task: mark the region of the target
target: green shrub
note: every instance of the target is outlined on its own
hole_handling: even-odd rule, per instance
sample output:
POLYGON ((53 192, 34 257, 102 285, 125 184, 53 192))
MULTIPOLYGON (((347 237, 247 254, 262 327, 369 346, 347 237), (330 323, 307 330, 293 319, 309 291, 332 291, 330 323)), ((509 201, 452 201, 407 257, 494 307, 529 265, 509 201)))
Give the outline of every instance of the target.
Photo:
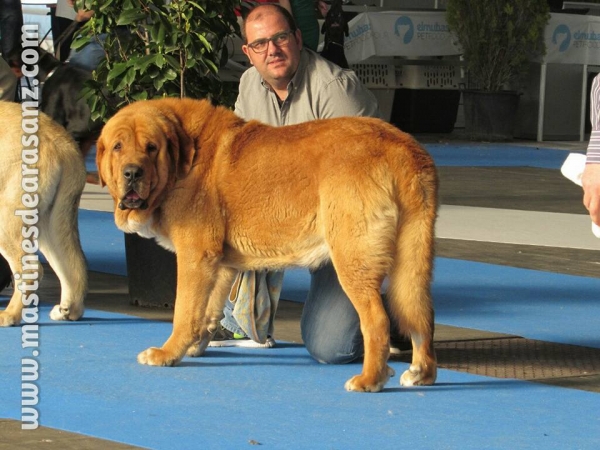
POLYGON ((106 120, 121 107, 134 101, 166 96, 177 97, 208 98, 219 104, 231 105, 235 99, 237 84, 223 83, 219 76, 219 69, 228 60, 227 40, 240 32, 234 8, 240 5, 240 0, 201 0, 189 1, 175 0, 170 2, 162 0, 81 0, 78 6, 94 11, 94 15, 82 28, 79 35, 73 42, 73 48, 80 48, 99 35, 107 34, 103 47, 106 57, 93 73, 93 79, 84 90, 83 94, 92 109, 92 118, 106 120))
POLYGON ((477 88, 487 91, 497 91, 502 89, 525 71, 529 62, 540 56, 545 54, 544 31, 550 17, 547 0, 448 0, 446 17, 450 30, 463 50, 463 55, 470 82, 477 88))

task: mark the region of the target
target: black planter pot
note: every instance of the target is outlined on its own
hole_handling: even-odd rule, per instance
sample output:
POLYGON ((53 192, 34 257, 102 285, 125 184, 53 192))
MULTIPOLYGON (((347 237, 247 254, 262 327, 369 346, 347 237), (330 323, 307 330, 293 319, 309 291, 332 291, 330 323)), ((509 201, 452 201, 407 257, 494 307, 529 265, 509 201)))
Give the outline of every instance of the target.
POLYGON ((125 234, 125 245, 130 297, 132 304, 147 307, 162 307, 173 308, 175 303, 177 267, 175 254, 166 250, 157 244, 154 239, 147 239, 135 234, 125 234))
POLYGON ((515 134, 516 118, 519 100, 519 94, 515 91, 504 91, 492 92, 472 90, 465 90, 463 93, 463 103, 465 119, 465 132, 470 138, 480 140, 491 140, 495 141, 506 140, 512 140, 515 134))
POLYGON ((9 286, 12 280, 12 273, 10 267, 8 263, 3 256, 0 255, 0 291, 4 289, 5 287, 9 286))

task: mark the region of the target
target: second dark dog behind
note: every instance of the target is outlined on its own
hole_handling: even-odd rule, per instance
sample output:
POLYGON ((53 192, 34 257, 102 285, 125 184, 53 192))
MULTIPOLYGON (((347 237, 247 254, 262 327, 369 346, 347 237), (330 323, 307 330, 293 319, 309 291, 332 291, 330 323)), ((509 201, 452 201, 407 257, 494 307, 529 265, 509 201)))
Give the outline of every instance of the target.
POLYGON ((84 156, 88 154, 99 134, 102 127, 102 121, 92 121, 90 108, 85 100, 81 98, 81 91, 87 80, 91 79, 91 73, 85 70, 67 63, 62 62, 49 53, 45 52, 40 54, 38 80, 43 84, 41 100, 41 110, 65 128, 77 142, 84 156))
POLYGON ((341 0, 333 0, 330 8, 326 16, 321 29, 321 33, 324 34, 324 47, 321 53, 323 57, 343 68, 350 68, 345 56, 344 49, 344 37, 349 35, 349 27, 343 12, 341 0))

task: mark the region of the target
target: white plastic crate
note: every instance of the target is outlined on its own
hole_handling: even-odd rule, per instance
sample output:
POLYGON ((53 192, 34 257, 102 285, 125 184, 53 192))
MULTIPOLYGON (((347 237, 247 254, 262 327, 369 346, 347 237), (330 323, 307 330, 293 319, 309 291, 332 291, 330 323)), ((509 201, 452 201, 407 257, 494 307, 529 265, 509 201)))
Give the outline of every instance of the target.
POLYGON ((459 65, 404 65, 395 67, 396 88, 423 89, 458 89, 461 82, 461 73, 459 65))
POLYGON ((351 67, 364 85, 368 88, 374 88, 379 89, 392 88, 392 89, 396 87, 396 71, 394 65, 391 63, 359 63, 361 64, 356 64, 351 67))

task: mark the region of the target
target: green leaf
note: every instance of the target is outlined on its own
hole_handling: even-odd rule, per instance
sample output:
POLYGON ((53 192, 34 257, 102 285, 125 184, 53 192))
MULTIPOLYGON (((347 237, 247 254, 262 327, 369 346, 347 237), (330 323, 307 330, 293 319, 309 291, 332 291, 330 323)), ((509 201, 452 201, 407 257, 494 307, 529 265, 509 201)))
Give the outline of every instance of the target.
POLYGON ((136 60, 135 61, 134 67, 142 73, 146 71, 149 65, 154 64, 155 64, 158 55, 154 54, 150 55, 144 56, 136 60))
POLYGON ((178 60, 171 55, 165 55, 164 57, 167 62, 169 65, 169 66, 178 71, 180 70, 180 64, 178 60))
POLYGON ((147 17, 145 13, 136 9, 137 10, 124 10, 119 16, 116 23, 118 25, 116 26, 135 25, 139 22, 143 21, 147 17))
POLYGON ((148 93, 145 91, 143 91, 132 95, 132 97, 135 101, 146 100, 147 100, 148 96, 148 93))
POLYGON ((165 80, 162 78, 156 78, 153 83, 154 87, 157 91, 160 91, 162 88, 164 84, 165 80))
POLYGON ((128 63, 124 62, 123 63, 119 63, 115 64, 111 70, 109 72, 106 81, 108 82, 120 76, 126 71, 128 67, 128 63))

